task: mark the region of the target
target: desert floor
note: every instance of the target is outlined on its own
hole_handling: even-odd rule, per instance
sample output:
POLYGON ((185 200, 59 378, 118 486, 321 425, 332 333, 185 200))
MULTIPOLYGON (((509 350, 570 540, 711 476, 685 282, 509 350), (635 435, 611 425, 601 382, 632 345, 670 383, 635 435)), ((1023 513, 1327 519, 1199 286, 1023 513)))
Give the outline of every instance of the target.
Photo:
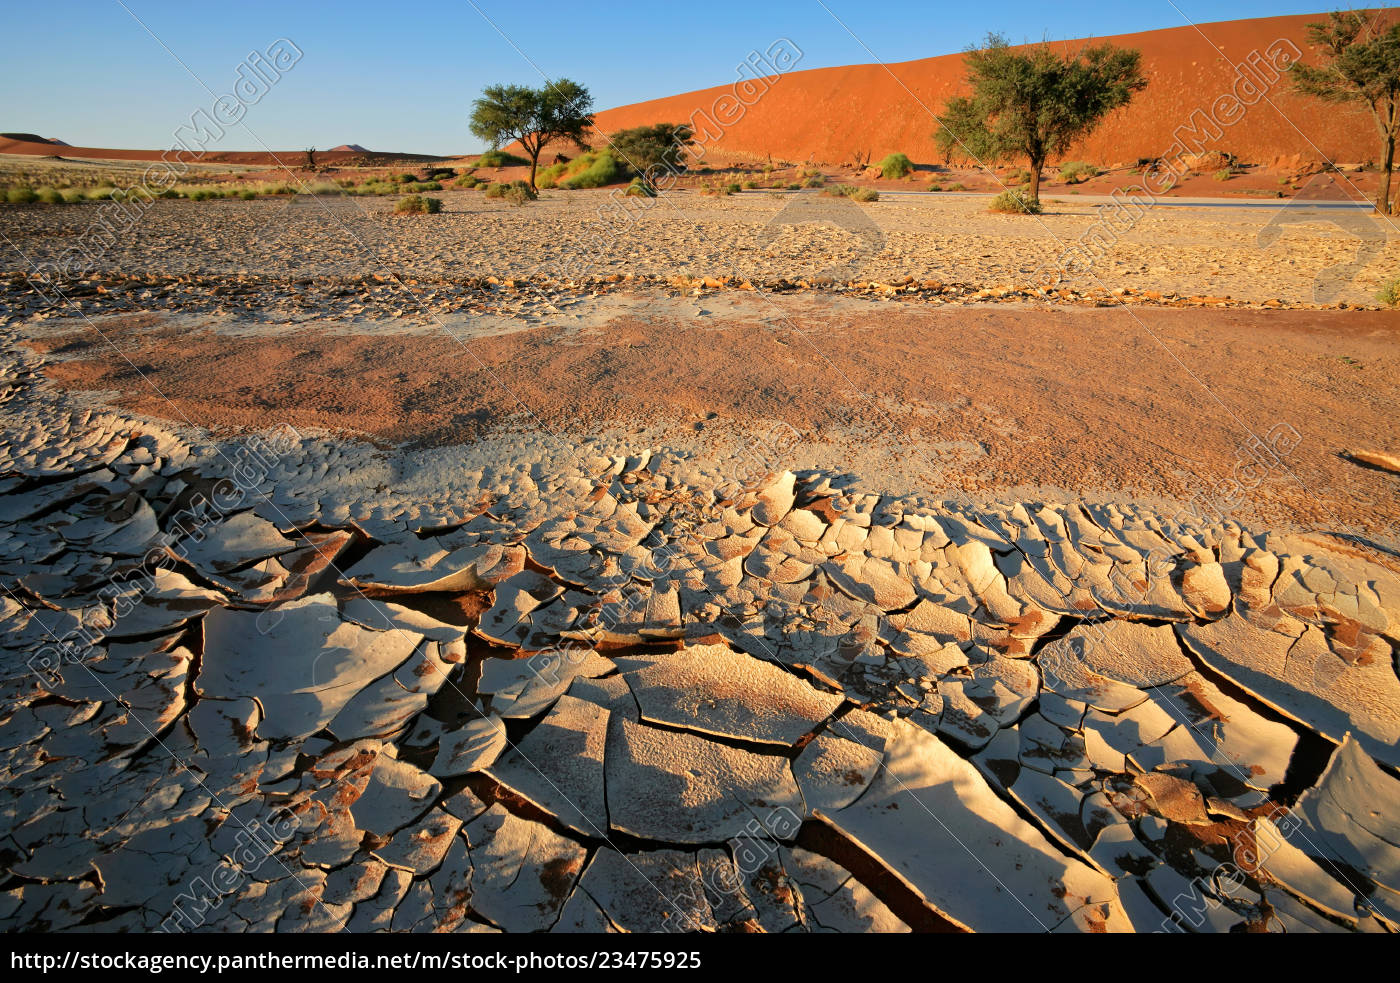
POLYGON ((522 209, 469 192, 445 192, 442 215, 393 216, 389 200, 155 201, 79 275, 30 278, 87 242, 100 205, 0 209, 4 392, 0 397, 0 614, 6 663, 0 921, 12 929, 421 930, 1231 930, 1395 931, 1400 924, 1399 478, 1400 316, 1373 299, 1400 264, 1390 230, 1366 213, 1154 205, 1126 214, 1096 200, 1054 199, 1043 217, 992 216, 974 195, 889 195, 866 207, 809 193, 621 199, 606 192, 549 192, 522 209), (252 829, 278 831, 211 905, 190 902, 252 829), (1230 890, 1215 877, 1243 843, 1269 844, 1230 890), (1092 265, 1050 282, 1057 256, 1096 244, 1092 265))
MULTIPOLYGON (((1238 302, 1378 306, 1374 295, 1400 261, 1389 223, 1362 210, 1291 208, 1258 202, 1230 207, 1193 207, 1136 194, 1117 206, 1102 196, 1086 200, 1048 193, 1042 217, 989 214, 986 196, 909 192, 863 206, 816 192, 747 191, 723 198, 686 191, 656 199, 626 198, 615 191, 544 191, 541 200, 522 210, 476 191, 443 191, 444 212, 429 223, 392 216, 392 199, 299 198, 200 202, 158 200, 139 208, 139 231, 105 244, 91 268, 123 275, 256 275, 291 278, 398 274, 420 282, 481 276, 577 279, 629 274, 640 277, 734 277, 756 283, 823 278, 889 283, 909 279, 992 289, 1036 287, 1058 271, 1065 287, 1086 291, 1132 290, 1233 299, 1238 302)), ((93 210, 28 207, 6 210, 8 244, 33 264, 58 261, 95 220, 93 210)), ((398 304, 445 310, 429 288, 398 304)), ((6 266, 24 269, 16 256, 6 266)))

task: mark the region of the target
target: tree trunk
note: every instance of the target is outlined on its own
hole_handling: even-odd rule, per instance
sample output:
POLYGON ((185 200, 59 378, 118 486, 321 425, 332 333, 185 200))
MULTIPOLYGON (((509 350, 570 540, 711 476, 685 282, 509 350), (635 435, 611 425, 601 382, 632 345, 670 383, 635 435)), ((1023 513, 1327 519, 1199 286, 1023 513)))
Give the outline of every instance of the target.
POLYGON ((535 150, 531 156, 531 169, 529 183, 532 190, 537 190, 536 185, 536 175, 540 150, 535 150))
POLYGON ((1377 211, 1382 214, 1394 214, 1394 210, 1391 205, 1391 183, 1395 144, 1395 136, 1393 130, 1386 135, 1383 156, 1384 160, 1382 169, 1381 194, 1377 202, 1377 211))
POLYGON ((1030 197, 1033 202, 1038 202, 1038 192, 1040 181, 1040 174, 1043 164, 1043 160, 1032 159, 1030 170, 1030 197))
POLYGON ((1391 199, 1391 183, 1396 137, 1396 123, 1397 103, 1392 100, 1387 107, 1387 118, 1383 129, 1384 151, 1383 156, 1384 160, 1382 180, 1381 195, 1377 203, 1377 210, 1382 214, 1395 214, 1391 199))

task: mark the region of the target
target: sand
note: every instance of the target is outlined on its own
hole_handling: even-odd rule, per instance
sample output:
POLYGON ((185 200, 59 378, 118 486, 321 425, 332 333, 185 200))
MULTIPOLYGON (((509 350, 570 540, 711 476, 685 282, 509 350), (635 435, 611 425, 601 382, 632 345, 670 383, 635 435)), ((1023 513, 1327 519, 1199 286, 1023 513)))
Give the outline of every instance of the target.
POLYGON ((1286 461, 1230 510, 1251 522, 1320 526, 1394 537, 1393 478, 1340 457, 1350 447, 1388 446, 1395 438, 1394 406, 1400 393, 1400 315, 1384 312, 1114 310, 1035 306, 930 309, 915 304, 844 301, 833 306, 749 297, 719 318, 661 304, 641 315, 612 315, 582 328, 558 321, 461 343, 437 331, 394 334, 301 326, 238 328, 231 318, 101 318, 101 333, 72 321, 35 344, 56 360, 45 374, 63 388, 118 393, 117 404, 138 413, 216 428, 264 428, 279 421, 421 446, 461 443, 529 423, 575 441, 612 429, 694 446, 730 440, 736 428, 772 420, 802 435, 792 466, 860 462, 852 469, 906 491, 989 497, 1072 489, 1080 494, 1186 502, 1201 492, 1224 505, 1219 486, 1247 462, 1246 441, 1283 425, 1302 436, 1286 461), (765 325, 777 310, 791 320, 765 325))
MULTIPOLYGON (((413 298, 401 297, 398 305, 450 312, 453 303, 438 303, 438 293, 469 277, 587 279, 629 275, 666 279, 676 275, 788 281, 825 275, 854 281, 958 283, 975 289, 1036 285, 1051 271, 1064 269, 1066 252, 1093 241, 1096 260, 1085 272, 1070 271, 1066 284, 1085 290, 1132 290, 1316 306, 1318 284, 1359 256, 1362 266, 1341 276, 1327 302, 1376 307, 1375 293, 1400 267, 1400 241, 1386 241, 1388 226, 1364 213, 1153 205, 1128 227, 1099 203, 1050 196, 1044 217, 991 215, 985 197, 926 193, 888 198, 865 206, 812 193, 745 192, 721 199, 683 191, 646 206, 607 191, 544 191, 539 202, 522 209, 468 191, 444 191, 444 212, 426 221, 392 215, 393 199, 270 199, 259 201, 157 201, 141 212, 139 234, 119 236, 95 261, 95 271, 132 275, 256 275, 286 278, 296 289, 322 290, 325 278, 399 275, 417 284, 413 298), (1281 217, 1277 238, 1260 237, 1281 217)), ((16 272, 29 263, 57 262, 100 214, 87 205, 75 207, 15 206, 3 266, 16 272)), ((141 297, 143 309, 161 298, 141 297)))
MULTIPOLYGON (((861 150, 877 161, 889 153, 902 152, 919 162, 943 161, 932 140, 946 99, 960 93, 965 61, 961 53, 890 64, 863 64, 805 70, 816 59, 805 53, 788 73, 771 78, 756 100, 748 88, 737 92, 749 106, 735 105, 735 82, 600 112, 597 125, 605 132, 655 122, 687 122, 698 110, 716 134, 705 143, 750 158, 844 163, 861 150)), ((1068 158, 1110 164, 1166 154, 1176 141, 1178 127, 1190 133, 1201 121, 1192 114, 1213 111, 1217 97, 1231 92, 1237 78, 1234 66, 1284 40, 1315 63, 1306 41, 1306 24, 1326 19, 1324 13, 1166 27, 1161 30, 1094 39, 1141 50, 1149 86, 1072 151, 1068 158)), ((1338 107, 1288 92, 1286 80, 1265 77, 1266 95, 1222 127, 1210 127, 1205 147, 1231 152, 1250 162, 1265 163, 1290 155, 1352 163, 1377 158, 1379 149, 1369 114, 1359 107, 1338 107)), ((1079 39, 1058 44, 1071 52, 1091 41, 1079 39)), ((864 34, 861 24, 841 16, 858 37, 864 34)), ((748 52, 735 49, 736 67, 748 52)), ((888 53, 875 49, 872 58, 888 58, 888 53)), ((741 75, 752 80, 755 71, 746 68, 741 75)), ((791 42, 802 49, 800 33, 791 42)), ((828 18, 819 8, 812 16, 828 18)))

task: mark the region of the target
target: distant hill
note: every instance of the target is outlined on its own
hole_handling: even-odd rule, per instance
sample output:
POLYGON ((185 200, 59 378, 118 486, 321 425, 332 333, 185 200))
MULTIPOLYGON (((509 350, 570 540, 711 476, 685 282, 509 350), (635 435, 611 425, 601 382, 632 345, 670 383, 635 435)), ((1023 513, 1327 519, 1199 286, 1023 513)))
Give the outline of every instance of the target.
MULTIPOLYGON (((731 99, 728 126, 705 146, 745 157, 836 163, 848 162, 856 151, 869 152, 876 161, 888 153, 903 152, 920 162, 942 162, 931 136, 937 127, 934 117, 949 98, 963 90, 964 55, 954 54, 889 65, 867 64, 789 72, 779 78, 735 122, 731 99)), ((1306 43, 1305 24, 1325 19, 1323 14, 1239 20, 1093 39, 1140 49, 1149 84, 1125 109, 1115 112, 1070 157, 1113 165, 1169 152, 1178 127, 1191 128, 1193 113, 1206 111, 1237 82, 1234 67, 1281 40, 1301 50, 1304 62, 1318 61, 1306 43)), ((1205 145, 1259 164, 1292 157, 1354 163, 1377 158, 1378 146, 1373 123, 1364 108, 1324 103, 1289 92, 1286 77, 1267 83, 1266 94, 1205 145)), ((720 97, 735 92, 732 84, 605 110, 597 114, 597 127, 606 133, 637 125, 688 120, 698 110, 710 111, 720 97)), ((1056 47, 1073 51, 1091 41, 1056 42, 1056 47)))
POLYGON ((45 138, 34 134, 26 133, 16 133, 6 132, 0 134, 0 139, 5 139, 31 143, 36 143, 63 146, 70 146, 67 143, 56 138, 45 138))
MULTIPOLYGON (((65 147, 67 157, 105 160, 154 161, 170 155, 170 151, 135 149, 97 148, 71 145, 38 137, 34 134, 0 133, 0 154, 52 156, 56 147, 65 147)), ((180 155, 184 159, 207 163, 216 163, 299 167, 305 158, 304 150, 264 151, 225 151, 212 149, 202 154, 180 155)), ((437 162, 447 158, 431 155, 369 151, 355 145, 344 145, 329 151, 317 151, 318 164, 384 165, 399 162, 437 162)))

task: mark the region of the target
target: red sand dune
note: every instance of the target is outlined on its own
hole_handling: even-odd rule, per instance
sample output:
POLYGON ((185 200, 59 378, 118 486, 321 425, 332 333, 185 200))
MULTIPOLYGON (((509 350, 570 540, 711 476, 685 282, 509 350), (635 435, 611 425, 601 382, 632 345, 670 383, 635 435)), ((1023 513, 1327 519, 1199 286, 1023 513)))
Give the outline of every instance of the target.
MULTIPOLYGON (((787 72, 708 147, 735 155, 837 164, 849 161, 856 150, 871 152, 875 161, 890 152, 903 152, 920 162, 942 161, 931 137, 944 102, 960 91, 964 72, 962 53, 882 66, 875 64, 787 72)), ((1149 85, 1129 106, 1112 115, 1069 157, 1112 165, 1167 153, 1175 141, 1173 134, 1199 109, 1209 111, 1217 98, 1232 91, 1236 65, 1282 39, 1296 46, 1305 62, 1315 63, 1318 56, 1307 47, 1305 25, 1326 18, 1320 14, 1242 20, 1182 27, 1097 39, 1140 49, 1149 85)), ((1245 161, 1268 164, 1284 157, 1354 163, 1377 158, 1378 138, 1365 108, 1332 105, 1289 93, 1287 79, 1281 79, 1206 147, 1234 153, 1245 161)), ((699 109, 711 114, 717 99, 734 91, 732 84, 611 109, 597 114, 597 127, 606 133, 641 124, 687 121, 699 109)), ((1078 40, 1056 44, 1071 50, 1091 42, 1078 40)))

